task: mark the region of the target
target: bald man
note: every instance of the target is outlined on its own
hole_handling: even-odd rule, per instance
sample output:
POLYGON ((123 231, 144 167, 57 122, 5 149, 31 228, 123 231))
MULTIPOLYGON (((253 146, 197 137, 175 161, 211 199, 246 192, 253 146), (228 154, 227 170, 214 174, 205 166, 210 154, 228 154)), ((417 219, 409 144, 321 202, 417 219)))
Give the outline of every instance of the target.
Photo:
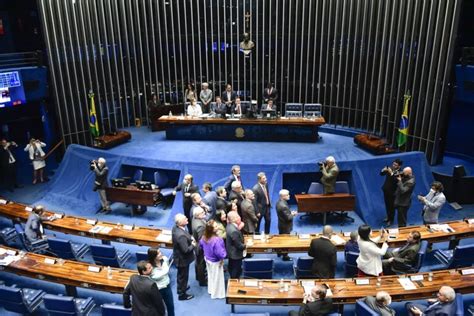
POLYGON ((288 316, 297 316, 304 315, 302 316, 311 315, 326 315, 332 313, 334 308, 332 302, 331 298, 326 297, 327 289, 324 285, 319 284, 313 287, 310 294, 304 294, 303 305, 301 306, 299 311, 290 311, 288 316))
POLYGON ((398 227, 405 227, 407 224, 407 214, 409 209, 411 205, 412 195, 416 184, 411 167, 405 167, 402 173, 397 178, 397 187, 395 193, 394 207, 398 212, 397 219, 398 217, 398 227))
POLYGON ((316 238, 311 241, 310 247, 308 253, 309 256, 313 257, 312 272, 315 278, 327 279, 331 279, 335 277, 335 273, 337 262, 337 249, 331 241, 331 237, 333 234, 333 228, 329 225, 324 226, 322 235, 320 238, 316 238))

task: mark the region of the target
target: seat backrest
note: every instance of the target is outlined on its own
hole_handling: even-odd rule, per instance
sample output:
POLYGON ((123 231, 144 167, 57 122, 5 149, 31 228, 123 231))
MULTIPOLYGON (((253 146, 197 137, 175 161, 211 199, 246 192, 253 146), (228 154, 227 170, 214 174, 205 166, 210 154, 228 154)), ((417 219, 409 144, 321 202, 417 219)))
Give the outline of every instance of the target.
POLYGON ((464 267, 471 266, 474 261, 474 244, 469 244, 471 245, 465 245, 459 246, 459 245, 454 249, 453 253, 448 269, 453 268, 464 267))
POLYGON ((243 271, 244 277, 264 279, 271 279, 273 275, 273 259, 243 259, 243 271))
POLYGON ((167 175, 163 172, 157 171, 154 172, 154 177, 155 185, 156 185, 160 188, 165 188, 168 183, 168 179, 167 175))
POLYGON ((101 245, 95 244, 90 246, 91 252, 94 260, 96 264, 105 266, 118 267, 119 267, 119 264, 117 256, 116 250, 113 246, 107 245, 101 245))
POLYGON ((3 306, 6 310, 13 311, 19 313, 24 314, 28 313, 28 309, 24 304, 22 291, 20 288, 16 288, 3 285, 0 285, 0 306, 3 306))
POLYGON ((412 272, 416 272, 415 273, 419 271, 422 266, 427 249, 428 243, 428 241, 422 239, 419 251, 417 256, 417 260, 415 266, 413 267, 415 271, 412 272))
POLYGON ((349 186, 348 182, 346 181, 336 181, 335 189, 335 193, 350 193, 349 186))
POLYGON ((306 257, 299 257, 296 262, 295 271, 295 276, 296 278, 300 278, 311 277, 312 275, 312 268, 313 258, 308 256, 304 256, 306 257))
POLYGON ((51 251, 59 257, 65 259, 75 259, 75 258, 70 241, 58 238, 50 237, 48 239, 48 243, 50 251, 51 251))
POLYGON ((312 182, 309 188, 307 193, 310 194, 322 194, 323 192, 323 187, 321 183, 317 182, 312 182))
POLYGON ((132 179, 132 182, 142 181, 143 175, 143 170, 139 169, 136 169, 134 175, 132 179))
POLYGON ((455 316, 464 316, 464 307, 463 298, 462 294, 458 293, 456 293, 456 299, 455 297, 456 303, 456 307, 455 316))
POLYGON ((379 314, 373 310, 366 304, 361 300, 357 300, 356 303, 355 312, 356 316, 378 316, 379 314))
POLYGON ((136 256, 137 262, 138 262, 143 260, 148 261, 148 256, 147 252, 136 252, 136 256))
POLYGON ((102 312, 102 316, 131 316, 131 310, 130 308, 126 308, 120 305, 110 304, 105 304, 101 305, 102 312))
POLYGON ((47 294, 43 297, 43 301, 46 308, 51 314, 58 315, 76 315, 76 308, 74 298, 69 296, 63 296, 47 294))
POLYGON ((304 104, 304 116, 307 117, 312 117, 316 116, 317 117, 321 116, 322 106, 321 104, 317 103, 310 103, 308 104, 304 104))
POLYGON ((300 103, 286 103, 285 106, 285 112, 288 111, 302 111, 303 109, 303 105, 300 103))

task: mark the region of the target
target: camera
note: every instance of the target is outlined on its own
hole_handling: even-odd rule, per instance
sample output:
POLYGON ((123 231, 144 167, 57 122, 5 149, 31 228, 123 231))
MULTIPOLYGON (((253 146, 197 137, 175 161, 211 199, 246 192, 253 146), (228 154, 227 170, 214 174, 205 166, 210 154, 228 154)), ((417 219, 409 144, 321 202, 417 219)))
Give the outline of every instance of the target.
POLYGON ((317 162, 318 165, 321 169, 325 164, 325 162, 323 161, 319 161, 321 162, 317 162))
POLYGON ((89 163, 89 167, 91 171, 94 170, 97 164, 97 161, 95 160, 91 160, 89 163))

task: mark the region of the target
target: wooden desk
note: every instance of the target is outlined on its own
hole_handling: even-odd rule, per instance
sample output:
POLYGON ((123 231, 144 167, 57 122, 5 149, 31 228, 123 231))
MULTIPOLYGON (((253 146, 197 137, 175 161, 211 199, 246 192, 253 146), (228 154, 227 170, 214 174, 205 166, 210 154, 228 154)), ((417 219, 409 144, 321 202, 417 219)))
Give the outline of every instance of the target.
POLYGON ((146 190, 139 190, 136 186, 130 185, 125 186, 127 187, 107 187, 106 192, 107 200, 111 202, 121 202, 127 204, 132 205, 132 213, 141 214, 145 213, 147 209, 146 206, 152 206, 160 203, 163 197, 160 193, 160 189, 146 190), (138 207, 138 206, 140 206, 140 212, 138 207))
MULTIPOLYGON (((62 265, 58 262, 57 258, 43 255, 27 253, 23 258, 4 267, 4 271, 27 277, 63 284, 66 286, 66 292, 70 295, 76 292, 75 287, 79 287, 115 293, 122 293, 131 275, 138 273, 132 270, 117 268, 111 268, 112 272, 112 278, 108 280, 106 268, 102 267, 101 271, 96 273, 88 271, 89 266, 101 267, 96 265, 87 263, 65 260, 62 265), (51 264, 45 263, 45 258, 55 259, 57 263, 51 264)), ((16 249, 10 248, 2 245, 0 248, 17 251, 16 249)), ((0 256, 1 259, 7 254, 0 256)))
POLYGON ((224 140, 247 141, 278 141, 315 142, 319 139, 318 131, 318 127, 326 123, 323 117, 309 119, 307 118, 250 119, 244 118, 235 119, 209 118, 204 118, 185 116, 163 116, 158 119, 160 125, 165 126, 167 139, 180 140, 224 140))
MULTIPOLYGON (((119 228, 115 223, 98 221, 97 225, 114 228, 109 233, 105 234, 100 232, 96 233, 89 232, 94 225, 87 224, 87 219, 85 218, 66 215, 63 218, 43 223, 44 228, 64 233, 98 239, 108 242, 112 241, 124 243, 134 244, 142 246, 172 248, 172 244, 171 239, 167 240, 165 236, 168 236, 169 230, 162 236, 163 229, 136 226, 133 231, 125 230, 122 224, 119 228), (161 235, 160 241, 156 238, 161 235)), ((413 226, 400 228, 398 234, 392 234, 397 237, 386 242, 392 247, 398 247, 405 244, 409 233, 414 230, 420 231, 421 239, 434 243, 474 237, 474 225, 470 225, 466 222, 461 220, 446 222, 454 230, 453 234, 440 231, 436 232, 430 232, 425 225, 417 226, 413 226)), ((304 236, 293 235, 270 235, 270 239, 266 242, 259 240, 253 240, 253 246, 247 248, 248 253, 307 253, 312 239, 320 237, 320 234, 312 233, 314 234, 306 234, 306 238, 299 238, 304 236)), ((26 222, 30 212, 25 210, 26 205, 18 203, 11 203, 4 205, 0 205, 0 215, 11 219, 17 222, 26 222)), ((344 244, 335 245, 340 252, 344 249, 344 244)), ((345 237, 339 233, 338 236, 347 241, 350 237, 345 237)), ((249 235, 244 237, 246 241, 254 236, 249 235)), ((55 212, 46 211, 46 215, 51 215, 55 212)), ((379 235, 378 231, 374 231, 374 236, 379 235)))
POLYGON ((355 211, 355 196, 350 194, 344 193, 335 193, 333 194, 295 194, 296 199, 298 208, 298 212, 317 213, 323 213, 324 217, 323 222, 324 226, 326 223, 326 213, 330 212, 339 211, 355 211))
MULTIPOLYGON (((166 238, 169 234, 161 234, 166 230, 147 227, 140 227, 136 226, 133 230, 126 230, 123 225, 118 226, 114 223, 99 221, 96 225, 113 228, 110 232, 106 233, 99 232, 95 233, 89 231, 95 226, 87 223, 87 219, 82 217, 77 217, 66 215, 63 218, 52 221, 43 222, 43 227, 50 230, 57 231, 67 234, 77 235, 96 239, 100 239, 105 243, 109 243, 112 241, 123 243, 127 243, 142 246, 172 248, 171 238, 166 238)), ((0 205, 0 215, 7 217, 17 222, 26 222, 30 212, 25 210, 26 205, 15 203, 11 203, 6 205, 0 205)), ((47 216, 52 215, 55 212, 46 211, 47 216)), ((166 232, 170 234, 170 230, 166 232)))
MULTIPOLYGON (((428 282, 428 273, 419 273, 414 275, 424 275, 423 287, 414 282, 416 289, 412 290, 405 290, 398 281, 399 276, 387 276, 381 277, 381 286, 376 287, 376 282, 377 278, 369 278, 369 285, 356 285, 354 279, 336 279, 312 280, 320 283, 327 284, 333 293, 333 303, 341 305, 346 304, 353 304, 358 299, 370 295, 375 296, 376 292, 381 290, 386 291, 391 295, 393 301, 400 301, 424 299, 435 297, 440 287, 444 285, 448 285, 452 287, 457 291, 461 293, 473 293, 474 289, 474 275, 461 275, 460 271, 467 269, 445 270, 433 272, 433 281, 428 282)), ((238 304, 245 305, 299 305, 302 303, 304 291, 300 281, 296 280, 283 280, 289 287, 288 292, 280 292, 279 280, 262 280, 262 288, 245 286, 244 280, 230 279, 228 283, 226 298, 227 304, 231 304, 232 312, 234 312, 234 305, 238 304), (246 294, 240 294, 237 290, 243 290, 247 292, 246 294)))
POLYGON ((94 147, 104 149, 108 149, 116 146, 126 142, 131 139, 131 135, 129 132, 125 131, 117 131, 117 132, 113 134, 109 134, 94 138, 94 147))

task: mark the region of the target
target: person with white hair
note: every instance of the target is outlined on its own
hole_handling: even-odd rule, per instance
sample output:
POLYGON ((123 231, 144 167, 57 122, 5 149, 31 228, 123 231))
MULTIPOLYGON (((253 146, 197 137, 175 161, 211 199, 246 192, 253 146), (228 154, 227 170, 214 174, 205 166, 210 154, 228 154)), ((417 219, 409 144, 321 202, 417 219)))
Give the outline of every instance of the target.
POLYGON ((228 270, 231 278, 236 279, 240 278, 242 271, 242 260, 244 257, 244 251, 247 247, 244 242, 244 238, 240 230, 244 227, 240 217, 236 211, 231 211, 227 214, 228 224, 226 230, 226 248, 228 259, 228 270))
MULTIPOLYGON (((183 179, 183 182, 174 188, 173 195, 176 195, 178 190, 182 192, 183 209, 185 217, 191 218, 192 216, 191 210, 193 203, 191 195, 195 193, 199 192, 199 188, 193 181, 193 176, 190 174, 186 174, 183 179)), ((189 223, 188 228, 189 232, 193 231, 192 230, 191 223, 189 223)))
POLYGON ((242 216, 241 205, 242 202, 245 198, 243 189, 242 185, 240 181, 234 181, 231 186, 231 190, 229 196, 229 201, 236 204, 239 216, 242 216))
POLYGON ((313 315, 326 315, 332 313, 334 309, 333 303, 331 298, 327 297, 327 290, 326 286, 321 284, 317 284, 311 289, 311 293, 304 293, 303 304, 298 311, 290 311, 288 316, 313 315))
POLYGON ((405 227, 407 224, 407 214, 410 207, 411 206, 412 194, 416 185, 415 178, 413 175, 412 168, 408 167, 405 167, 402 172, 397 178, 397 187, 395 192, 394 207, 398 212, 397 217, 399 227, 405 227))
MULTIPOLYGON (((202 236, 206 227, 206 212, 201 206, 197 206, 193 208, 192 231, 192 235, 195 241, 199 242, 202 236)), ((200 248, 201 247, 196 247, 195 250, 196 257, 195 266, 195 270, 196 280, 199 282, 200 286, 207 286, 206 264, 204 259, 204 255, 200 248)), ((197 194, 199 197, 199 193, 194 193, 197 194)))
POLYGON ((312 272, 315 278, 324 278, 331 279, 335 277, 335 274, 337 262, 337 250, 331 240, 331 236, 333 235, 333 229, 329 224, 323 227, 322 237, 316 238, 311 241, 310 247, 308 253, 309 256, 313 257, 312 272))
POLYGON ((202 103, 202 109, 203 113, 209 113, 210 111, 210 102, 212 101, 213 97, 213 92, 210 88, 209 90, 209 85, 207 82, 203 82, 205 83, 202 83, 202 89, 200 93, 200 99, 202 103))
POLYGON ((437 316, 440 315, 455 315, 457 307, 455 297, 456 299, 456 294, 453 288, 449 286, 442 286, 438 291, 436 299, 428 299, 426 304, 417 304, 409 302, 405 305, 409 315, 437 316))
POLYGON ((241 177, 241 169, 239 165, 233 165, 231 168, 231 173, 227 178, 225 184, 224 182, 224 187, 226 190, 226 191, 230 193, 232 189, 232 183, 236 181, 239 181, 242 188, 244 187, 243 184, 241 177))
POLYGON ((391 316, 395 315, 395 311, 388 305, 390 305, 392 301, 391 297, 388 292, 382 291, 378 291, 380 292, 377 292, 375 297, 371 296, 368 296, 361 300, 371 308, 371 309, 377 313, 382 316, 391 316))
POLYGON ((173 255, 174 263, 177 268, 177 291, 179 300, 188 300, 193 298, 194 296, 187 293, 187 289, 189 274, 189 266, 195 259, 194 250, 196 246, 196 242, 194 239, 186 229, 188 222, 188 218, 182 214, 175 214, 175 225, 172 229, 173 255))
POLYGON ((323 194, 331 194, 335 192, 335 186, 339 172, 339 169, 337 165, 333 156, 328 156, 324 162, 318 163, 322 173, 321 182, 323 185, 323 194))
POLYGON ((91 164, 91 168, 95 175, 94 187, 93 190, 98 192, 100 200, 101 206, 97 213, 101 212, 104 214, 108 214, 111 210, 109 203, 107 199, 105 190, 108 186, 108 168, 106 164, 106 160, 101 157, 97 160, 93 160, 91 164))

